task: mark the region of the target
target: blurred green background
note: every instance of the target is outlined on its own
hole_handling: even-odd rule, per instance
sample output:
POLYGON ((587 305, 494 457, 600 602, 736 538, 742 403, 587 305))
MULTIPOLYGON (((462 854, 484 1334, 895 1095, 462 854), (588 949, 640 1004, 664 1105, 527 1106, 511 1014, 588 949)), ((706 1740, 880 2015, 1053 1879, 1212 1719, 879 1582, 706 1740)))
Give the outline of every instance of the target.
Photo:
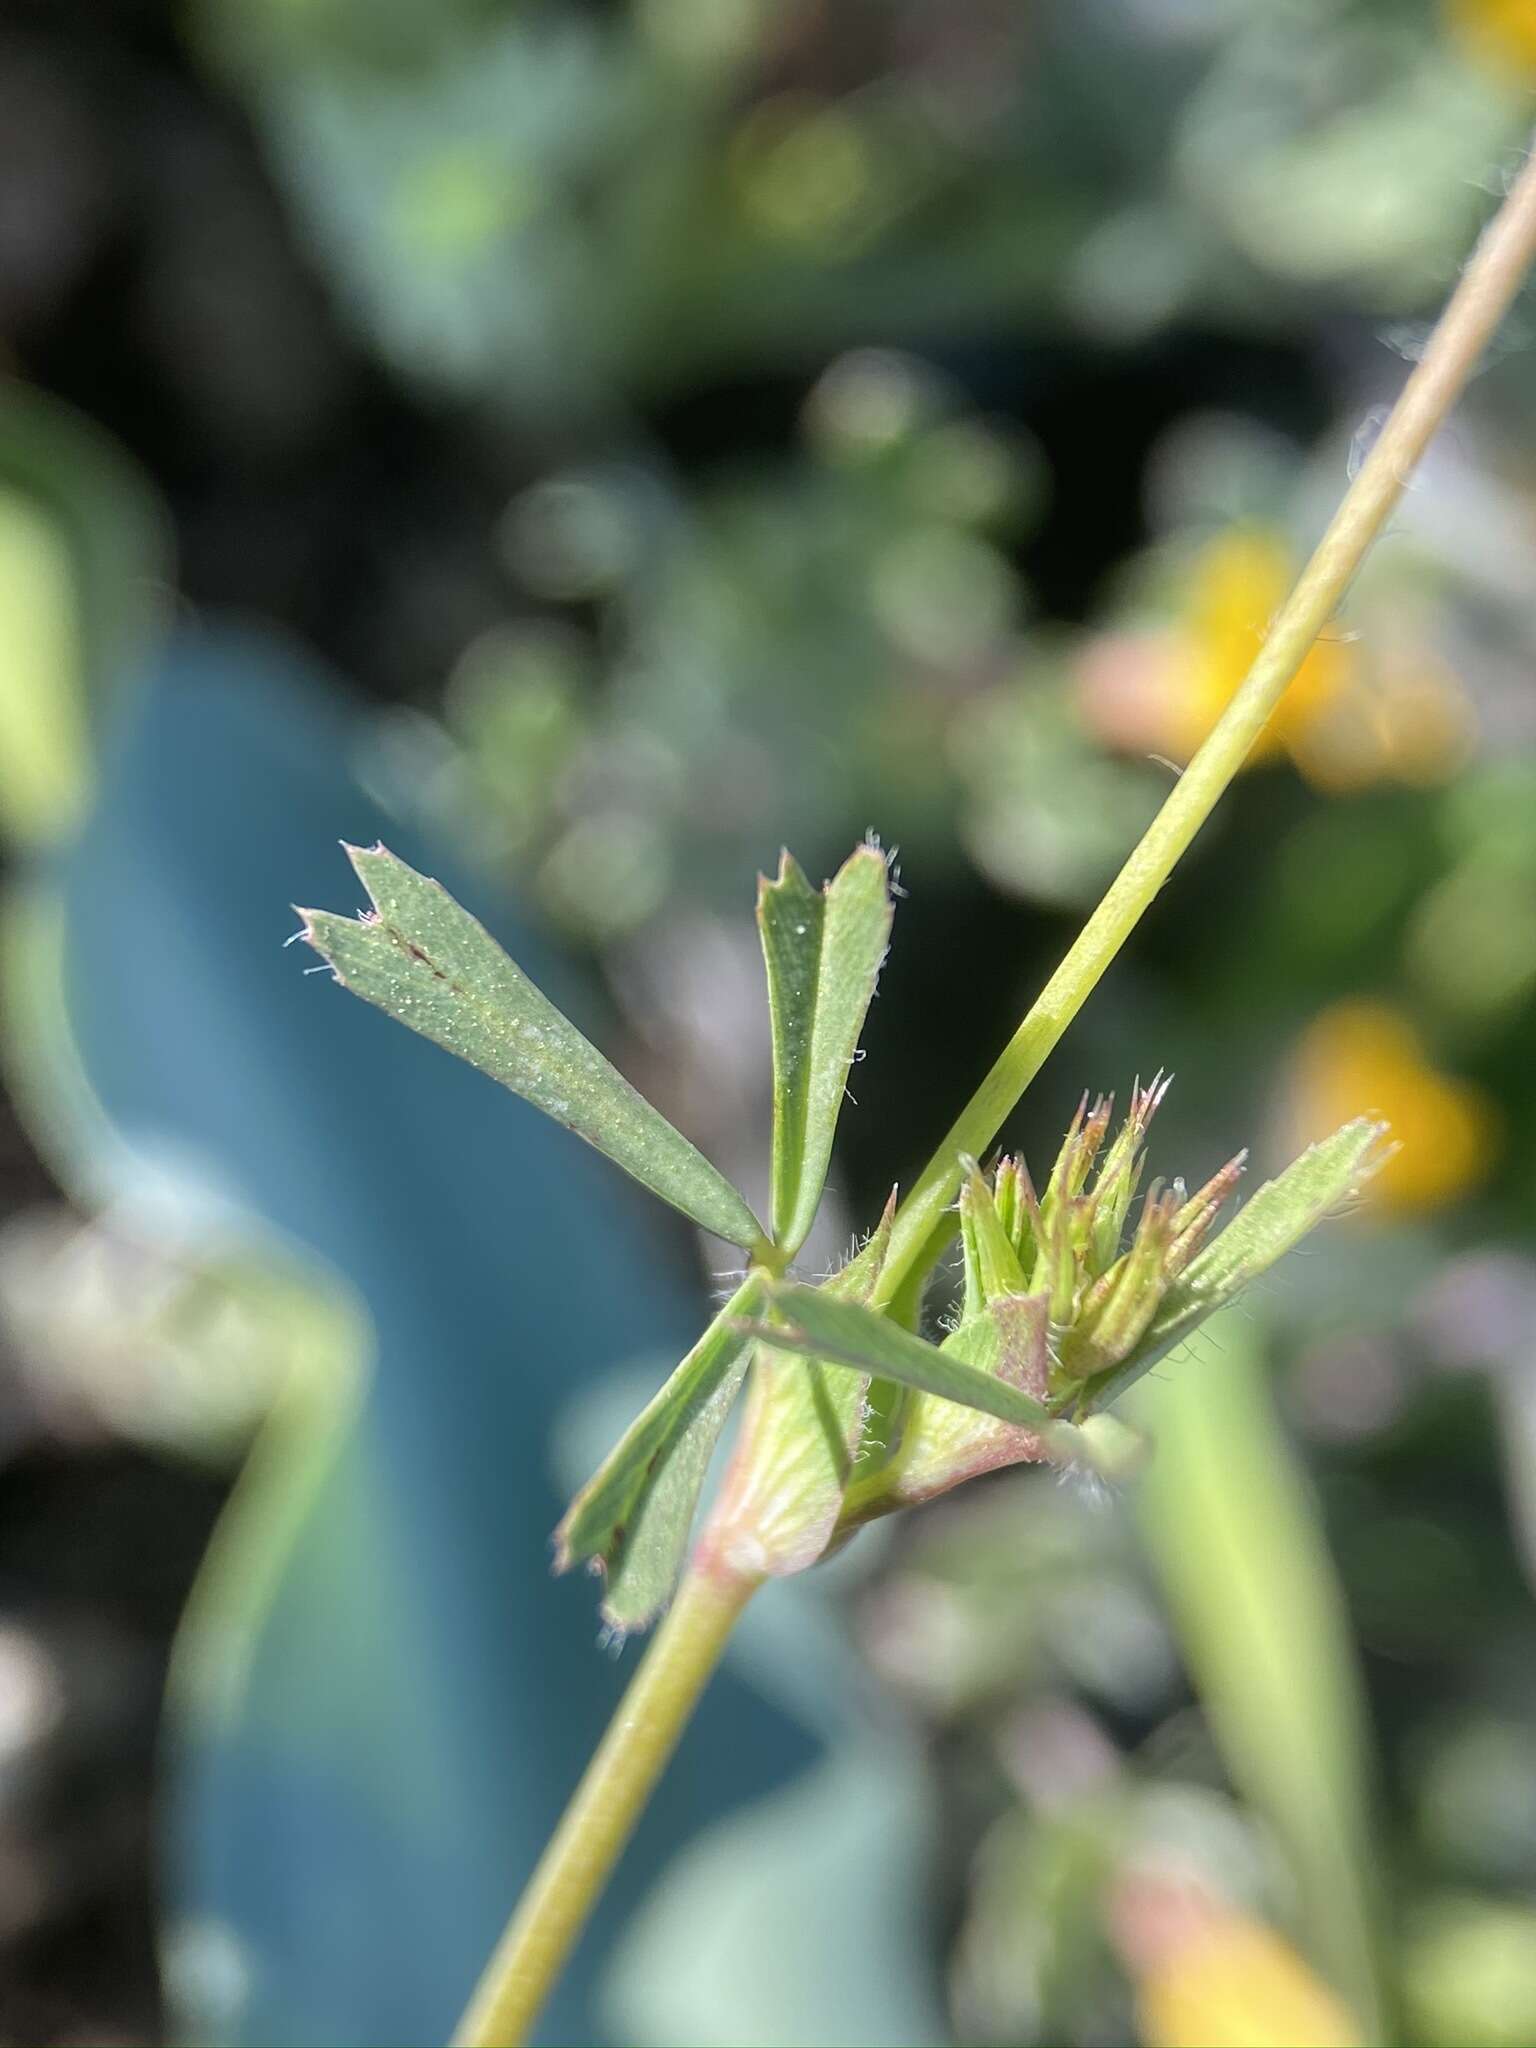
MULTIPOLYGON (((567 1491, 688 1339, 726 1256, 670 1233, 574 1146, 301 970, 288 902, 353 907, 337 839, 378 835, 452 882, 755 1201, 767 1179, 769 1047, 750 891, 785 842, 819 875, 869 829, 897 848, 905 895, 810 1266, 828 1263, 922 1160, 1236 684, 1522 153, 1536 75, 1533 0, 12 0, 0 20, 0 805, 5 891, 0 1120, 0 2037, 37 2042, 380 2042, 440 2036, 627 1668, 598 1654, 590 1587, 547 1583, 545 1536, 567 1491)), ((1174 1069, 1151 1166, 1201 1178, 1245 1142, 1259 1171, 1355 1112, 1389 1116, 1403 1146, 1370 1197, 1138 1394, 1148 1472, 1104 1498, 1027 1471, 977 1485, 762 1601, 548 2027, 551 2041, 1527 2044, 1536 2033, 1536 305, 1528 294, 1250 768, 1009 1127, 1045 1163, 1080 1093, 1174 1069)))

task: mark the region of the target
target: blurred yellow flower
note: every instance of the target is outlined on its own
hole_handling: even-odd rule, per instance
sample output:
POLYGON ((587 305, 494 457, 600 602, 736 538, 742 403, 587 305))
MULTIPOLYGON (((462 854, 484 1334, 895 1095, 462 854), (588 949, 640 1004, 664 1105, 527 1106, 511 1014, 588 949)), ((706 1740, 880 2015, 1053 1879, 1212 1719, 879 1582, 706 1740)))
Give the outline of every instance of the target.
POLYGON ((1458 679, 1445 664, 1407 644, 1373 648, 1371 661, 1358 664, 1356 684, 1286 734, 1287 746, 1299 770, 1313 786, 1328 793, 1343 794, 1389 780, 1413 787, 1432 787, 1447 780, 1467 760, 1472 734, 1471 710, 1458 679))
POLYGON ((1346 2009, 1287 1944, 1263 1925, 1232 1914, 1214 1918, 1204 1933, 1177 1950, 1141 1982, 1138 2000, 1139 2031, 1148 2048, 1355 2048, 1362 2038, 1346 2009))
POLYGON ((1138 2032, 1146 2048, 1357 2048, 1362 2036, 1350 2012, 1286 1941, 1265 1924, 1234 1908, 1199 1885, 1145 1874, 1123 1883, 1111 1909, 1111 1933, 1136 1984, 1138 2032))
POLYGON ((1290 1102, 1293 1135, 1303 1143, 1317 1139, 1354 1114, 1378 1115, 1390 1123, 1397 1148, 1371 1183, 1366 1199, 1407 1212, 1427 1212, 1455 1201, 1485 1178, 1497 1142, 1497 1120, 1490 1099, 1474 1084, 1439 1072, 1429 1063, 1416 1030, 1404 1016, 1384 1004, 1352 1000, 1324 1011, 1304 1035, 1295 1057, 1290 1102))
MULTIPOLYGON (((1223 534, 1204 546, 1190 573, 1182 625, 1185 671, 1169 710, 1171 750, 1186 759, 1202 741, 1247 674, 1274 615, 1288 594, 1295 569, 1289 552, 1278 536, 1256 528, 1238 528, 1223 534)), ((1356 662, 1349 644, 1323 639, 1315 645, 1250 755, 1252 761, 1263 760, 1292 745, 1349 686, 1356 662)))
MULTIPOLYGON (((1105 635, 1087 652, 1079 671, 1080 701, 1089 724, 1109 743, 1130 752, 1149 751, 1188 761, 1248 673, 1272 619, 1291 587, 1296 565, 1280 535, 1264 528, 1232 529, 1205 544, 1187 569, 1178 615, 1162 632, 1105 635)), ((1391 780, 1424 787, 1445 780, 1465 760, 1471 734, 1471 711, 1458 679, 1445 663, 1420 651, 1411 626, 1406 635, 1372 634, 1368 652, 1350 639, 1322 638, 1314 646, 1248 758, 1254 764, 1287 753, 1314 787, 1336 794, 1391 780)))
POLYGON ((1442 0, 1452 28, 1479 53, 1499 65, 1509 65, 1521 70, 1536 70, 1536 0, 1442 0))

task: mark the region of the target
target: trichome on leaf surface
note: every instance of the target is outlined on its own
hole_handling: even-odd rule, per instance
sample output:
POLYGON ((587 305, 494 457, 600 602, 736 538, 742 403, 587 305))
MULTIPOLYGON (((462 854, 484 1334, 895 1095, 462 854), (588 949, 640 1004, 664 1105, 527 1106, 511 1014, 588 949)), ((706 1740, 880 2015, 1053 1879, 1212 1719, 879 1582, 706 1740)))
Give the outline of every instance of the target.
POLYGON ((348 987, 484 1070, 574 1130, 693 1221, 748 1253, 742 1284, 572 1504, 556 1536, 560 1564, 589 1561, 605 1574, 604 1609, 615 1628, 638 1628, 672 1603, 483 1976, 455 2039, 478 2048, 525 2039, 753 1591, 767 1578, 805 1569, 869 1519, 930 1498, 976 1472, 1038 1458, 1112 1469, 1127 1456, 1107 1403, 1357 1190, 1382 1157, 1381 1125, 1353 1120, 1262 1189, 1222 1232, 1214 1227, 1242 1164, 1233 1160, 1197 1191, 1153 1183, 1132 1222, 1146 1134, 1162 1085, 1137 1090, 1114 1137, 1110 1104, 1083 1105, 1041 1192, 1020 1161, 977 1162, 1250 753, 1521 287, 1536 254, 1536 158, 1507 193, 1382 431, 1236 692, 1062 962, 898 1208, 894 1199, 852 1262, 816 1286, 789 1274, 821 1197, 846 1079, 890 933, 890 876, 878 847, 861 846, 819 892, 787 856, 758 899, 772 1023, 774 1110, 770 1224, 765 1230, 737 1190, 555 1009, 462 907, 381 847, 350 854, 373 905, 356 919, 302 911, 305 935, 348 987), (965 1287, 956 1325, 933 1344, 920 1333, 923 1287, 959 1230, 965 1287), (705 1472, 735 1398, 749 1379, 745 1414, 718 1499, 688 1557, 705 1472))
POLYGON ((818 891, 786 852, 777 879, 759 884, 758 912, 773 1027, 773 1233, 762 1231, 744 1200, 541 994, 468 911, 382 847, 349 852, 373 905, 356 919, 304 911, 305 934, 346 985, 560 1119, 695 1222, 735 1241, 752 1256, 743 1281, 572 1503, 555 1536, 559 1568, 586 1561, 604 1576, 603 1617, 616 1630, 643 1627, 667 1604, 686 1562, 708 1464, 739 1391, 751 1375, 743 1425, 698 1553, 703 1567, 750 1583, 805 1570, 865 1521, 933 1497, 984 1470, 1040 1459, 1101 1469, 1123 1456, 1123 1443, 1095 1425, 1111 1400, 1357 1190, 1380 1156, 1381 1126, 1355 1120, 1257 1193, 1227 1230, 1211 1235, 1244 1165, 1234 1158, 1191 1195, 1180 1181, 1152 1183, 1132 1224, 1149 1128, 1167 1083, 1136 1088, 1114 1136, 1112 1099, 1082 1103, 1041 1192, 1022 1159, 1004 1158, 987 1174, 968 1156, 956 1160, 964 1290, 956 1323, 936 1344, 871 1304, 889 1252, 896 1196, 856 1257, 817 1285, 787 1277, 820 1202, 846 1082, 889 937, 892 906, 886 858, 866 844, 818 891))
POLYGON ((520 2037, 570 1946, 747 1598, 767 1579, 802 1572, 871 1520, 927 1500, 984 1471, 1036 1460, 1115 1473, 1134 1456, 1134 1437, 1105 1412, 1109 1401, 1357 1190, 1381 1156, 1382 1126, 1358 1119, 1301 1157, 1217 1233, 1216 1222, 1243 1169, 1239 1156, 1195 1190, 1154 1181, 1135 1212, 1149 1127, 1167 1083, 1135 1088, 1117 1129, 1110 1099, 1082 1103, 1042 1189, 1019 1158, 952 1160, 964 1287, 953 1326, 931 1343, 918 1331, 924 1283, 947 1251, 949 1233, 927 1233, 907 1275, 890 1274, 897 1194, 855 1256, 815 1285, 790 1271, 821 1199, 846 1083, 892 928, 891 884, 885 855, 867 843, 818 891, 787 853, 757 898, 774 1048, 772 1228, 543 996, 467 910, 383 848, 347 849, 372 905, 355 918, 304 910, 303 932, 343 984, 481 1069, 573 1129, 697 1224, 741 1246, 750 1261, 739 1286, 571 1504, 555 1535, 558 1568, 585 1561, 604 1578, 604 1620, 615 1633, 644 1627, 683 1589, 536 1876, 458 2038, 474 2042, 520 2037), (744 1382, 744 1415, 715 1503, 693 1541, 706 1472, 744 1382))

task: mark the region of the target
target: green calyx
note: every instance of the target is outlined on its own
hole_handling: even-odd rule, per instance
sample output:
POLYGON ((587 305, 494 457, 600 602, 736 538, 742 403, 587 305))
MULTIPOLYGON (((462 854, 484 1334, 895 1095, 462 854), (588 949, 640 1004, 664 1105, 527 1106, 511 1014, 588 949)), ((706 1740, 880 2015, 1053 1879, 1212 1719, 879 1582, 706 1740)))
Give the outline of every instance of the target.
POLYGON ((1178 1183, 1152 1186, 1131 1222, 1148 1127, 1167 1084, 1133 1090, 1130 1110, 1106 1149, 1113 1109, 1106 1100, 1079 1108, 1041 1198, 1021 1160, 1003 1158, 988 1177, 967 1160, 958 1207, 964 1286, 959 1323, 937 1346, 902 1332, 898 1358, 886 1333, 857 1329, 845 1311, 834 1331, 820 1312, 807 1314, 802 1289, 773 1291, 796 1334, 776 1340, 809 1351, 835 1337, 840 1358, 901 1381, 905 1398, 886 1406, 899 1422, 855 1467, 839 1531, 934 1496, 985 1470, 1042 1459, 1080 1465, 1113 1480, 1135 1464, 1134 1434, 1104 1412, 1112 1400, 1355 1193, 1381 1162, 1384 1126, 1358 1119, 1306 1153, 1256 1194, 1225 1230, 1213 1235, 1219 1213, 1239 1183, 1244 1155, 1234 1158, 1192 1196, 1178 1183), (983 1391, 970 1374, 994 1382, 983 1391))
POLYGON ((963 1324, 1002 1297, 1024 1293, 1048 1304, 1049 1352, 1045 1395, 1054 1413, 1082 1416, 1101 1406, 1353 1195, 1380 1163, 1385 1127, 1360 1118, 1309 1151, 1258 1192, 1226 1229, 1212 1236, 1219 1215, 1241 1181, 1247 1153, 1235 1156, 1191 1196, 1180 1181, 1153 1184, 1132 1224, 1148 1129, 1169 1084, 1159 1076, 1149 1088, 1133 1087, 1129 1110, 1107 1148, 1113 1099, 1080 1105, 1040 1199, 1022 1160, 1003 1158, 988 1178, 969 1160, 958 1207, 966 1286, 963 1324))

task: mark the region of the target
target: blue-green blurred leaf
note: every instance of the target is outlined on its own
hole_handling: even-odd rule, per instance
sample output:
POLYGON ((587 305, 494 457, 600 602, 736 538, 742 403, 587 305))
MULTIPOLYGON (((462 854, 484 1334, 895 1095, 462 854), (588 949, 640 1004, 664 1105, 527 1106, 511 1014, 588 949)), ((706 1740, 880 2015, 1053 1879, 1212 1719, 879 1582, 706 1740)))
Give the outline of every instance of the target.
MULTIPOLYGON (((528 1110, 486 1119, 481 1080, 360 1006, 335 1003, 283 947, 294 885, 314 894, 334 867, 337 829, 369 836, 384 823, 346 779, 351 720, 285 649, 195 635, 148 684, 114 752, 97 814, 53 881, 62 1008, 83 1093, 38 1076, 57 1114, 42 1120, 56 1165, 81 1186, 172 1209, 191 1227, 285 1244, 358 1304, 362 1412, 346 1427, 346 1361, 317 1359, 309 1412, 276 1413, 211 1561, 176 1658, 169 1883, 172 1989, 192 2039, 249 2043, 443 2037, 615 1697, 622 1675, 595 1654, 585 1590, 551 1582, 544 1559, 560 1503, 544 1464, 553 1415, 575 1385, 642 1348, 685 1347, 698 1309, 676 1251, 596 1162, 528 1110), (606 1285, 587 1285, 594 1228, 604 1243, 606 1285)), ((805 1736, 726 1678, 592 1937, 598 1955, 670 1849, 725 1800, 764 1791, 809 1750, 805 1736)), ((582 1963, 549 2013, 552 2038, 596 2038, 582 1963)), ((582 999, 524 933, 519 947, 574 1010, 582 999)))

